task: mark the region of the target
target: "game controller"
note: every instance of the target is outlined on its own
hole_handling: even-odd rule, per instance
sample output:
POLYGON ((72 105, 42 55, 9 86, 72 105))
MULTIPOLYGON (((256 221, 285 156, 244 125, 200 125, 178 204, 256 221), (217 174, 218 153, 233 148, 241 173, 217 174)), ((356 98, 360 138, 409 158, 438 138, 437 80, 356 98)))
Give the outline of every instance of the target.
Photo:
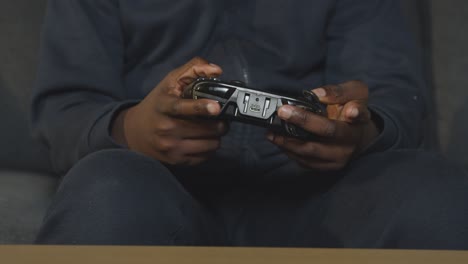
POLYGON ((307 139, 314 136, 303 129, 282 120, 277 116, 277 112, 280 107, 284 105, 292 105, 306 110, 319 115, 325 115, 326 111, 326 107, 322 104, 314 93, 307 91, 303 91, 303 97, 288 97, 262 91, 247 87, 242 81, 231 81, 225 82, 216 78, 199 78, 186 88, 183 94, 183 98, 196 99, 210 99, 218 102, 221 107, 221 114, 215 118, 219 119, 235 121, 251 124, 268 128, 275 132, 289 136, 303 139, 307 139))

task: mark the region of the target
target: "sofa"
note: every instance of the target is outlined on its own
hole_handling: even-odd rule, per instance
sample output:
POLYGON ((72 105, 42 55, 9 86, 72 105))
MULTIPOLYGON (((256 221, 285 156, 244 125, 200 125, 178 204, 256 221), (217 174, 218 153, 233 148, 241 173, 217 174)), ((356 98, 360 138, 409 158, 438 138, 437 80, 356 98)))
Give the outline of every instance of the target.
MULTIPOLYGON (((45 0, 19 0, 15 1, 1 1, 0 6, 0 118, 1 122, 0 139, 0 244, 27 244, 32 243, 56 188, 60 180, 60 176, 53 173, 48 157, 47 148, 41 143, 32 138, 29 126, 29 112, 30 96, 35 77, 40 30, 46 4, 45 0)), ((467 145, 468 119, 464 116, 468 109, 468 90, 463 86, 468 84, 468 56, 464 48, 468 47, 468 38, 465 34, 463 25, 468 25, 468 2, 462 0, 450 1, 402 0, 403 9, 409 20, 409 26, 414 33, 415 39, 421 48, 421 59, 427 84, 426 97, 429 113, 426 123, 423 148, 444 152, 450 159, 463 164, 468 168, 468 152, 467 145)))

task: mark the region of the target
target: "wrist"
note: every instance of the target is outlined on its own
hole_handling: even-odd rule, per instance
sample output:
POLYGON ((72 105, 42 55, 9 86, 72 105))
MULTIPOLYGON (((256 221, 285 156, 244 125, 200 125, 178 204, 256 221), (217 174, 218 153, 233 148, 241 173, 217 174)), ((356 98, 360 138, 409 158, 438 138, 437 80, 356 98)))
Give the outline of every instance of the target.
POLYGON ((125 147, 128 147, 128 142, 126 137, 125 128, 125 121, 128 113, 130 109, 128 108, 119 112, 113 121, 112 126, 111 135, 115 142, 125 147))
POLYGON ((382 130, 381 129, 378 122, 372 118, 365 125, 363 129, 362 137, 359 149, 359 154, 364 153, 375 141, 379 136, 382 130))

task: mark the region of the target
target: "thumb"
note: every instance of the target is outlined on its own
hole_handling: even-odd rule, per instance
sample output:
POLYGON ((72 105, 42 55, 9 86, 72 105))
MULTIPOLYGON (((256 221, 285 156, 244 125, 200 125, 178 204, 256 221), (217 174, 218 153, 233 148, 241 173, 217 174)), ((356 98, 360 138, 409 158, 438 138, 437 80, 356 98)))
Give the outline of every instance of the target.
POLYGON ((344 106, 339 116, 338 120, 341 121, 349 123, 355 123, 364 122, 370 120, 370 113, 366 105, 359 101, 351 101, 344 106))
POLYGON ((193 64, 191 63, 187 64, 177 77, 177 81, 180 86, 185 86, 190 84, 198 78, 201 77, 217 77, 222 74, 222 70, 220 66, 208 62, 204 61, 196 61, 199 63, 193 64))
POLYGON ((185 64, 169 73, 160 84, 166 89, 168 93, 178 96, 182 93, 183 88, 190 84, 200 77, 217 77, 222 74, 222 68, 219 66, 211 63, 199 57, 196 57, 191 60, 185 64))
POLYGON ((340 84, 334 85, 326 85, 322 87, 312 90, 313 93, 316 94, 320 101, 321 102, 328 105, 338 104, 343 105, 351 101, 367 101, 368 97, 368 89, 367 85, 360 81, 351 81, 340 84))

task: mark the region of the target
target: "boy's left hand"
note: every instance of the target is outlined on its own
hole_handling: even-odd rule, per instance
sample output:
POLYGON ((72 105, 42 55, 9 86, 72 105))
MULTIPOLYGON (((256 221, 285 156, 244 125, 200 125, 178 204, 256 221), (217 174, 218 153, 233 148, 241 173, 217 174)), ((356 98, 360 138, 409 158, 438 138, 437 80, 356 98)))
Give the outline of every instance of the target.
POLYGON ((279 109, 278 116, 283 120, 296 125, 317 136, 317 140, 313 141, 306 141, 271 133, 267 135, 268 139, 285 151, 288 156, 307 168, 326 171, 338 170, 343 168, 352 158, 360 153, 364 149, 378 136, 379 132, 371 118, 371 114, 367 107, 368 95, 368 87, 363 82, 357 81, 351 81, 336 85, 328 85, 312 91, 319 97, 321 102, 327 105, 327 111, 328 117, 323 117, 297 107, 291 106, 284 106, 279 109))

